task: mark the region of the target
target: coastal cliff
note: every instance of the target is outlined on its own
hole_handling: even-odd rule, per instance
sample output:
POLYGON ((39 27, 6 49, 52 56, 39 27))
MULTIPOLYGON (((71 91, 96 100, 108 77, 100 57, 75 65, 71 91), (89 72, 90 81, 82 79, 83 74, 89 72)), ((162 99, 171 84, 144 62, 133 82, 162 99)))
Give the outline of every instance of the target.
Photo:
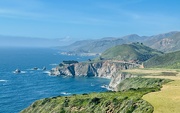
POLYGON ((109 85, 109 89, 111 89, 113 91, 118 91, 118 86, 121 82, 122 81, 126 79, 126 78, 135 77, 131 74, 126 73, 122 72, 121 72, 117 75, 112 77, 110 82, 109 85))
POLYGON ((133 68, 141 66, 139 64, 126 62, 119 61, 105 60, 106 61, 90 62, 84 62, 68 64, 62 64, 52 69, 50 72, 51 75, 62 76, 60 75, 69 76, 88 76, 88 77, 92 76, 106 78, 111 78, 116 76, 120 70, 124 70, 133 68))
POLYGON ((124 73, 121 73, 121 70, 131 69, 132 68, 136 68, 140 66, 139 64, 127 62, 108 60, 103 60, 105 61, 91 62, 93 61, 85 62, 76 63, 68 64, 62 64, 62 63, 58 66, 52 69, 50 74, 52 75, 59 76, 81 76, 94 77, 98 77, 111 79, 111 81, 109 85, 109 88, 114 91, 116 91, 117 87, 118 84, 123 80, 132 76, 132 75, 124 73))

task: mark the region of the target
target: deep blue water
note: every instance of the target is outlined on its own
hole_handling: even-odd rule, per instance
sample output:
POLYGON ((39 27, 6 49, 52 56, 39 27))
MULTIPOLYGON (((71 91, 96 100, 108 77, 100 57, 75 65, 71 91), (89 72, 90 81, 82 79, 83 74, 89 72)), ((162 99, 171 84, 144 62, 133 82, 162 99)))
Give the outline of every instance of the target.
POLYGON ((59 96, 59 95, 78 94, 94 92, 102 92, 108 90, 100 87, 105 84, 108 85, 110 80, 106 79, 98 78, 77 77, 73 78, 74 77, 65 77, 49 76, 46 71, 40 70, 45 66, 49 70, 57 64, 64 60, 73 60, 84 61, 93 57, 70 56, 66 56, 58 54, 58 51, 54 49, 26 48, 0 48, 0 113, 16 113, 29 106, 33 102, 40 99, 48 97, 59 96), (12 73, 16 68, 21 69, 23 73, 19 74, 12 73), (37 67, 41 69, 38 70, 32 70, 33 67, 37 67))

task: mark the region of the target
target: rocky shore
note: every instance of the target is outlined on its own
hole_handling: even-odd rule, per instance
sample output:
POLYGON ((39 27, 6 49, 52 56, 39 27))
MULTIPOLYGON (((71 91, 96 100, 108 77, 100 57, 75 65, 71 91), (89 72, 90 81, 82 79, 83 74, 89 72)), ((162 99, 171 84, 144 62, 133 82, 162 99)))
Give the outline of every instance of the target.
POLYGON ((111 81, 109 85, 109 88, 113 89, 111 90, 116 90, 116 86, 123 80, 132 76, 132 75, 127 74, 125 73, 121 73, 121 70, 132 69, 132 68, 136 68, 140 66, 139 64, 127 62, 111 60, 103 60, 105 61, 101 61, 93 62, 92 61, 86 62, 82 62, 78 63, 78 62, 70 64, 64 64, 62 63, 58 66, 54 68, 50 71, 50 75, 61 76, 81 76, 94 77, 98 77, 111 79, 111 81))

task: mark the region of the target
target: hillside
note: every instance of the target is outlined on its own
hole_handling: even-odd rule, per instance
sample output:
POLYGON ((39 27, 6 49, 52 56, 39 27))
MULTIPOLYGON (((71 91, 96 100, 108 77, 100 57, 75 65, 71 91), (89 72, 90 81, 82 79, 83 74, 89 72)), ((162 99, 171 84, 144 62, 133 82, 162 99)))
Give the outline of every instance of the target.
POLYGON ((109 49, 102 53, 101 58, 106 59, 120 60, 127 61, 138 61, 142 62, 148 60, 148 59, 157 55, 159 55, 163 54, 163 53, 154 49, 151 49, 151 48, 144 45, 142 44, 144 43, 133 43, 131 44, 125 44, 113 47, 109 49))
MULTIPOLYGON (((145 69, 136 69, 124 70, 122 71, 130 74, 142 76, 144 78, 156 78, 167 79, 174 80, 166 84, 164 84, 160 91, 156 92, 152 92, 147 94, 143 96, 143 99, 149 102, 154 108, 154 109, 153 113, 179 113, 180 109, 179 105, 180 105, 179 97, 180 93, 180 69, 174 69, 156 68, 149 68, 145 69)), ((129 80, 127 79, 125 80, 121 83, 119 84, 124 84, 123 87, 119 86, 120 90, 128 89, 135 86, 142 87, 142 83, 144 88, 144 85, 145 87, 147 83, 148 86, 147 87, 150 87, 154 85, 159 83, 156 81, 149 83, 149 80, 151 81, 152 79, 148 79, 147 81, 143 81, 136 79, 138 80, 129 80), (137 81, 139 84, 136 83, 137 81)))
POLYGON ((144 63, 144 66, 148 68, 156 67, 159 68, 172 68, 172 69, 176 68, 180 69, 180 51, 175 51, 177 52, 168 53, 158 56, 154 57, 150 59, 144 63))
POLYGON ((52 112, 56 113, 58 112, 63 113, 70 112, 75 113, 73 112, 84 113, 114 113, 118 112, 127 113, 152 113, 153 111, 153 107, 147 102, 141 99, 143 95, 152 92, 160 90, 162 84, 169 82, 169 80, 158 79, 140 78, 131 78, 126 80, 119 86, 124 87, 126 81, 127 83, 132 82, 132 83, 128 90, 119 92, 112 92, 96 93, 77 95, 75 95, 63 97, 60 96, 56 97, 42 99, 35 102, 30 106, 26 109, 21 112, 22 113, 41 113, 52 112), (137 85, 141 83, 142 82, 141 86, 137 85))
POLYGON ((180 32, 171 32, 169 33, 161 34, 159 35, 150 37, 145 43, 146 45, 151 47, 155 49, 157 49, 164 52, 170 52, 180 50, 180 32))

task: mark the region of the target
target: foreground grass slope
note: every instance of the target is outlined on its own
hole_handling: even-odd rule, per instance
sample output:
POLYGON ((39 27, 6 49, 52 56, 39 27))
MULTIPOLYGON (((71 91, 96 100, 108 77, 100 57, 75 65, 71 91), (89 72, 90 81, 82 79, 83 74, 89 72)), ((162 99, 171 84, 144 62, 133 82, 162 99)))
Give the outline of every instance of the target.
MULTIPOLYGON (((137 69, 125 70, 126 73, 130 73, 134 75, 141 75, 142 77, 149 78, 156 78, 167 79, 174 80, 166 84, 164 84, 160 91, 156 92, 152 92, 147 94, 143 96, 143 99, 150 103, 154 108, 154 109, 153 113, 179 113, 180 109, 179 104, 180 106, 180 69, 167 69, 157 68, 154 68, 150 69, 137 69)), ((130 82, 127 88, 132 84, 134 84, 135 83, 128 81, 130 82)), ((123 90, 123 87, 122 88, 123 90)))
POLYGON ((123 113, 152 113, 153 111, 153 107, 147 102, 141 99, 142 96, 150 92, 159 91, 160 89, 162 84, 169 82, 169 80, 160 79, 142 78, 131 78, 122 82, 119 86, 120 87, 125 87, 126 83, 133 83, 125 90, 118 92, 112 92, 96 93, 77 95, 75 95, 63 97, 59 96, 59 97, 46 98, 35 102, 30 106, 26 109, 21 112, 22 113, 50 113, 48 112, 57 113, 64 113, 75 112, 80 113, 78 112, 87 113, 114 113, 118 112, 123 113))
POLYGON ((134 43, 130 44, 125 44, 113 47, 109 49, 102 53, 101 57, 105 59, 113 59, 117 60, 132 61, 130 60, 137 61, 141 61, 139 62, 145 61, 152 57, 157 55, 161 55, 163 53, 161 52, 156 50, 148 47, 144 45, 141 43, 134 43))
MULTIPOLYGON (((152 88, 160 90, 158 89, 161 88, 162 84, 166 83, 170 80, 164 79, 151 78, 151 79, 135 77, 136 78, 128 78, 126 79, 118 85, 118 90, 121 91, 131 90, 134 89, 132 90, 142 89, 140 88, 145 89, 150 89, 152 88)), ((156 91, 155 89, 154 91, 156 91)))
POLYGON ((153 68, 151 67, 160 68, 167 68, 176 69, 180 69, 180 51, 175 51, 177 52, 168 53, 158 56, 156 56, 150 59, 144 63, 144 66, 148 68, 153 68))
POLYGON ((178 80, 176 80, 164 85, 163 86, 163 87, 160 92, 155 92, 144 95, 143 98, 145 100, 152 104, 154 108, 154 113, 179 113, 180 109, 179 104, 180 106, 180 79, 178 80))

